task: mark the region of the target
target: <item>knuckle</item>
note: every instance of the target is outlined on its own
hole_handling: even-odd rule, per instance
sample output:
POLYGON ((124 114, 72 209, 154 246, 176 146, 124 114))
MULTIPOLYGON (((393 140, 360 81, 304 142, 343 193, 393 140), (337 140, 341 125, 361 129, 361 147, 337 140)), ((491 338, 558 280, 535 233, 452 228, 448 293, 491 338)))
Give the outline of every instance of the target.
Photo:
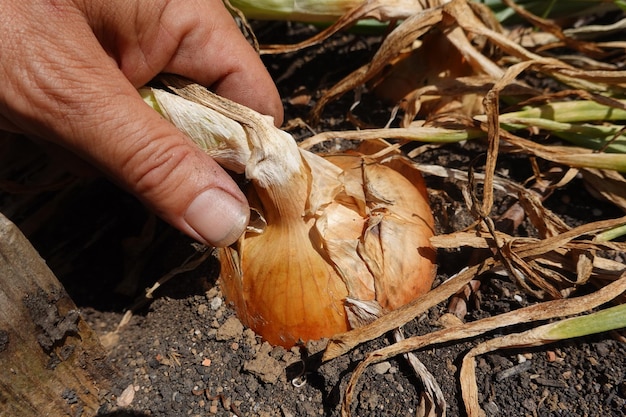
POLYGON ((156 199, 171 198, 180 188, 186 180, 190 180, 188 171, 189 163, 195 160, 193 148, 184 143, 172 143, 168 141, 152 141, 145 147, 132 155, 125 166, 132 186, 141 195, 146 196, 149 200, 156 199))

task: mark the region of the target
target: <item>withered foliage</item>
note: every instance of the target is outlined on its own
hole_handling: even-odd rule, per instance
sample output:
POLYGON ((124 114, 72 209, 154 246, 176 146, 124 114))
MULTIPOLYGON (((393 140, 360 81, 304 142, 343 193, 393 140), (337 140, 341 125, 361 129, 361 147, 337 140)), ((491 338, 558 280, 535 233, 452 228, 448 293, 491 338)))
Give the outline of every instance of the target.
MULTIPOLYGON (((572 227, 542 203, 556 189, 579 177, 595 195, 626 211, 626 153, 624 132, 626 72, 623 68, 625 43, 614 36, 618 23, 588 25, 580 18, 548 19, 536 16, 511 0, 502 1, 525 22, 514 27, 503 27, 485 5, 467 0, 400 1, 368 0, 339 18, 334 24, 309 39, 294 45, 260 45, 261 54, 281 54, 323 43, 326 39, 368 17, 389 23, 388 31, 372 59, 322 93, 310 116, 314 125, 327 104, 349 92, 366 90, 394 104, 403 117, 398 127, 380 127, 338 132, 323 132, 300 143, 305 149, 328 140, 375 141, 391 140, 388 158, 393 159, 404 144, 419 142, 444 144, 482 138, 486 144, 485 165, 466 172, 439 166, 415 164, 424 174, 447 178, 462 186, 466 205, 476 220, 472 227, 432 238, 433 245, 440 249, 473 248, 477 255, 473 263, 414 302, 356 330, 332 337, 325 352, 324 361, 334 359, 362 343, 397 329, 439 303, 450 301, 451 312, 463 317, 465 309, 458 295, 473 290, 471 284, 489 270, 502 272, 538 302, 530 307, 471 323, 460 323, 429 334, 409 337, 378 351, 369 353, 352 376, 344 396, 343 415, 350 415, 350 405, 359 376, 368 365, 438 343, 471 338, 491 330, 523 323, 562 318, 591 310, 607 302, 622 303, 626 282, 626 267, 612 256, 626 251, 626 244, 613 241, 611 233, 625 226, 626 216, 572 227), (526 155, 535 172, 523 185, 496 175, 497 158, 505 152, 526 155), (517 201, 501 216, 494 215, 494 189, 505 193, 517 201), (534 237, 516 237, 512 231, 523 221, 529 221, 537 231, 534 237), (545 144, 533 139, 548 136, 565 140, 565 145, 545 144), (550 79, 544 88, 529 85, 527 78, 550 79), (577 297, 577 290, 582 286, 597 288, 597 292, 577 297), (550 162, 538 165, 537 159, 550 162)), ((465 358, 461 376, 463 397, 469 416, 481 415, 472 365, 474 356, 497 348, 537 343, 521 336, 513 342, 488 344, 465 358)), ((422 377, 434 385, 421 400, 420 415, 445 415, 445 406, 428 371, 421 369, 422 377)))

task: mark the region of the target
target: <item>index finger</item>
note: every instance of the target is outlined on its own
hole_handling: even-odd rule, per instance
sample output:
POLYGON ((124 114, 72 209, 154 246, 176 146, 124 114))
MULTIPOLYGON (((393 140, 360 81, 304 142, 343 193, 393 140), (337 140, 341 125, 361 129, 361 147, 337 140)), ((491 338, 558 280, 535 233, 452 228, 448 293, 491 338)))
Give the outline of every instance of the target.
POLYGON ((273 81, 258 54, 241 33, 235 22, 223 5, 221 1, 211 0, 195 3, 195 7, 184 7, 171 14, 166 7, 163 16, 163 25, 170 25, 177 29, 173 36, 179 36, 179 46, 171 60, 165 67, 165 71, 184 76, 210 88, 220 95, 252 108, 263 114, 273 116, 276 126, 281 125, 283 120, 283 109, 279 94, 273 81))

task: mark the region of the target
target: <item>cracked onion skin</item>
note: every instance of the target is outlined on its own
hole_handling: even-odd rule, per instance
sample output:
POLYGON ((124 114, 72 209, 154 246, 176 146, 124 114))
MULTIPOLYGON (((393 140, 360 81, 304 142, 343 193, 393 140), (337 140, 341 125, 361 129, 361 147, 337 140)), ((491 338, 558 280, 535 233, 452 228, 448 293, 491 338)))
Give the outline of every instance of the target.
POLYGON ((401 158, 382 164, 361 155, 327 156, 318 171, 330 162, 338 174, 331 201, 326 201, 313 213, 305 214, 312 204, 309 195, 317 176, 313 161, 323 158, 309 154, 297 178, 292 179, 293 188, 268 190, 253 186, 248 193, 251 206, 259 208, 268 223, 263 233, 246 233, 234 247, 219 249, 222 289, 227 300, 233 304, 240 320, 271 344, 289 348, 297 344, 328 337, 349 330, 359 324, 349 321, 350 313, 346 298, 377 302, 382 312, 398 308, 430 290, 436 271, 435 252, 429 240, 433 235, 434 223, 421 173, 401 158))

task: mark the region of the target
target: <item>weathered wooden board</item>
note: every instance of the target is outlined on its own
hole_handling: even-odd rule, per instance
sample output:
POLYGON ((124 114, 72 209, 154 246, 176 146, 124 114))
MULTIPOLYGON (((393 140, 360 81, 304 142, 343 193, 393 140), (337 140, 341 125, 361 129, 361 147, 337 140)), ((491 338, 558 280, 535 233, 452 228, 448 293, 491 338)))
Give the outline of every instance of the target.
POLYGON ((106 360, 106 354, 95 334, 82 317, 63 287, 30 243, 16 226, 0 213, 0 416, 22 417, 43 416, 93 416, 98 412, 101 390, 106 389, 116 373, 106 360))

